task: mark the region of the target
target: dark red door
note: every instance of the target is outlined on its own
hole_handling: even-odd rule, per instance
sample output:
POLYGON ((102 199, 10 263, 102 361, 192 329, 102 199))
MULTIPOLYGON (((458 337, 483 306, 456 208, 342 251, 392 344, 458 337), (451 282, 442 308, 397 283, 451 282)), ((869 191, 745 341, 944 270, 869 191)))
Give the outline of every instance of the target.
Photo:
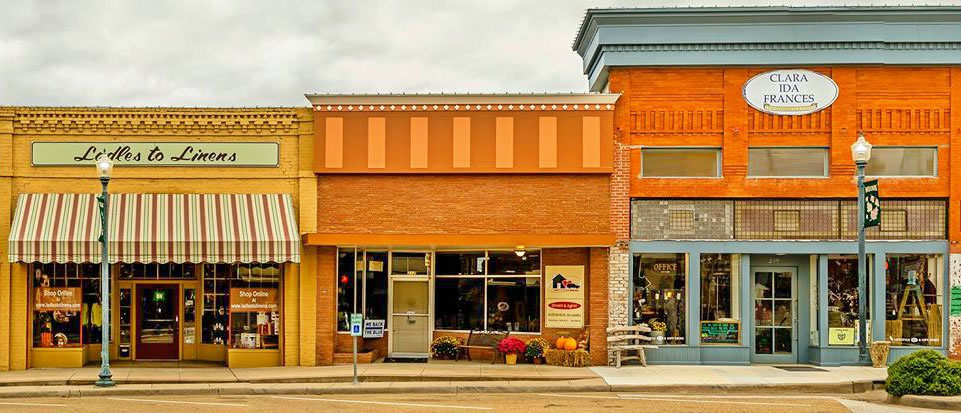
POLYGON ((138 303, 137 312, 137 332, 136 359, 176 360, 179 358, 179 312, 178 299, 179 287, 175 285, 152 285, 138 285, 137 290, 138 303))

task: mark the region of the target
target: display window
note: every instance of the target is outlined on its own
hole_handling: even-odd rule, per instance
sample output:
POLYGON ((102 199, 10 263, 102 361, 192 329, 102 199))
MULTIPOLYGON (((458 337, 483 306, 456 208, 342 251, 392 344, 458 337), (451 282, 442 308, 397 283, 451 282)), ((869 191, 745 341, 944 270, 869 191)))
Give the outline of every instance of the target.
POLYGON ((435 284, 435 330, 492 330, 522 332, 539 332, 541 321, 541 260, 540 251, 526 250, 522 256, 512 251, 464 251, 436 252, 437 269, 435 284))
POLYGON ((686 299, 687 263, 686 254, 643 254, 633 254, 633 324, 646 324, 652 328, 652 338, 654 343, 672 345, 686 344, 686 299))
POLYGON ((740 314, 740 254, 700 254, 701 290, 701 318, 700 335, 702 344, 722 345, 726 344, 731 345, 740 344, 741 331, 740 314))
POLYGON ((889 254, 885 264, 886 274, 886 311, 885 332, 892 345, 927 346, 938 347, 943 345, 943 295, 942 287, 944 280, 943 256, 938 254, 889 254))
MULTIPOLYGON (((828 302, 827 300, 829 346, 850 346, 857 345, 859 338, 859 304, 858 259, 856 255, 830 255, 828 259, 828 302)), ((866 267, 866 289, 868 300, 866 308, 867 313, 868 327, 870 327, 871 313, 870 306, 871 288, 871 257, 868 256, 866 267)), ((870 330, 867 338, 870 342, 870 330)))
POLYGON ((34 297, 33 326, 33 347, 60 348, 79 347, 85 344, 101 344, 103 322, 100 292, 100 266, 96 264, 80 264, 33 263, 27 269, 33 275, 32 280, 34 297))
POLYGON ((280 314, 280 285, 282 277, 282 268, 280 264, 240 264, 232 266, 234 278, 230 280, 229 344, 231 348, 254 349, 279 349, 281 325, 280 314))
MULTIPOLYGON (((353 248, 342 248, 338 250, 337 289, 337 331, 346 332, 350 329, 349 322, 351 313, 363 313, 365 319, 384 320, 386 329, 387 323, 388 279, 388 251, 369 251, 353 248)), ((396 271, 402 271, 405 275, 410 271, 417 273, 419 268, 427 265, 424 254, 420 254, 420 263, 418 264, 416 255, 406 254, 397 256, 391 264, 397 265, 396 271)))

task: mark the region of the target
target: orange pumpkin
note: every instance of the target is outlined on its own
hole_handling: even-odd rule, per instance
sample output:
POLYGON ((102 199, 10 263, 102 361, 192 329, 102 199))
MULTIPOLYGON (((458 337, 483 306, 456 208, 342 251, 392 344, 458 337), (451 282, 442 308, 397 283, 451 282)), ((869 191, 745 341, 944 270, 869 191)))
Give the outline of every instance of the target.
POLYGON ((564 349, 565 347, 566 342, 567 338, 562 336, 556 339, 555 344, 555 348, 558 349, 564 349))
POLYGON ((576 350, 578 345, 576 340, 572 338, 566 338, 564 346, 564 349, 570 351, 576 350))

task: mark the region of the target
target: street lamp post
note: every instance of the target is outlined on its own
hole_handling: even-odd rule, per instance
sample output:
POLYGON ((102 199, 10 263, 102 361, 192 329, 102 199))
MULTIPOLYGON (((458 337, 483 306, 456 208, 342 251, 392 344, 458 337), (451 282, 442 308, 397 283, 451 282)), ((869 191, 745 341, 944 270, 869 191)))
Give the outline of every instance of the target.
POLYGON ((851 145, 852 157, 857 168, 858 202, 858 298, 859 340, 859 364, 869 364, 869 357, 867 349, 867 292, 865 238, 865 203, 864 174, 865 168, 870 158, 872 145, 866 141, 863 133, 859 133, 857 141, 851 145))
POLYGON ((112 161, 105 155, 100 155, 96 161, 96 165, 102 187, 102 192, 98 199, 100 210, 102 230, 100 241, 102 247, 101 266, 101 307, 102 311, 101 342, 101 370, 99 374, 99 378, 94 385, 98 387, 111 387, 115 386, 109 364, 110 305, 110 286, 108 252, 108 231, 107 222, 109 198, 107 189, 113 165, 112 161))

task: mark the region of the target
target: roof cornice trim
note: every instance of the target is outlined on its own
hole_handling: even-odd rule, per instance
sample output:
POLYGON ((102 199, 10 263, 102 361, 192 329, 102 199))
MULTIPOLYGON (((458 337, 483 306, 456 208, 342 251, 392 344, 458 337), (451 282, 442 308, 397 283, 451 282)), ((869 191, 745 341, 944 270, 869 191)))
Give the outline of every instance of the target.
POLYGON ((450 94, 403 94, 399 95, 381 94, 359 95, 331 94, 327 95, 317 94, 307 94, 307 98, 315 108, 331 106, 331 110, 339 106, 346 107, 355 106, 359 109, 364 106, 379 108, 383 110, 392 106, 397 109, 401 106, 413 108, 419 106, 427 110, 450 110, 456 106, 457 110, 474 108, 478 109, 485 108, 490 110, 497 107, 516 106, 520 107, 565 106, 613 105, 619 98, 621 94, 593 93, 582 93, 578 94, 466 94, 462 95, 450 94))

